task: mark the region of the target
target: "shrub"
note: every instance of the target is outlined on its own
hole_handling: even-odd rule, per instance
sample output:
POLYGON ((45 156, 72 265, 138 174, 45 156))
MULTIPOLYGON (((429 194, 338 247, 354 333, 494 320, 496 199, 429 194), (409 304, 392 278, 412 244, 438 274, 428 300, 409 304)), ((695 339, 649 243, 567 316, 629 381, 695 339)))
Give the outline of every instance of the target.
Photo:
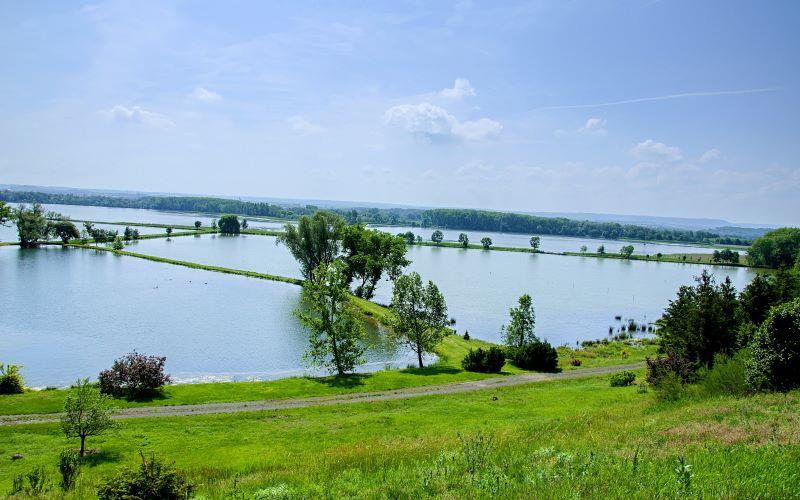
POLYGON ((772 308, 766 319, 758 329, 750 345, 751 358, 746 365, 746 379, 748 386, 754 390, 772 390, 787 391, 800 386, 800 298, 772 308))
POLYGON ((653 359, 649 358, 646 359, 647 371, 646 379, 649 384, 657 388, 664 379, 671 377, 671 375, 675 375, 678 381, 683 384, 688 383, 694 380, 695 376, 694 364, 690 361, 677 355, 675 352, 671 352, 665 357, 661 357, 653 359))
POLYGON ((700 380, 700 387, 703 394, 708 396, 728 394, 735 395, 745 395, 748 391, 745 374, 745 367, 749 357, 749 350, 743 350, 738 352, 732 357, 728 357, 721 355, 716 358, 712 369, 703 371, 699 374, 700 380))
POLYGON ((685 384, 678 374, 676 372, 668 371, 664 375, 659 381, 658 385, 655 385, 656 394, 658 399, 664 401, 677 401, 682 397, 685 391, 685 384))
POLYGON ((632 385, 635 380, 636 376, 634 372, 630 371, 623 371, 616 373, 612 374, 610 381, 610 387, 624 387, 632 385))
POLYGON ((505 363, 505 354, 499 347, 493 346, 486 350, 479 348, 476 350, 470 350, 462 361, 462 366, 465 370, 469 371, 487 373, 499 373, 505 363))
POLYGON ((134 351, 115 361, 111 369, 102 371, 99 376, 100 392, 116 397, 126 397, 133 399, 149 396, 160 390, 163 385, 170 383, 171 379, 169 375, 164 373, 165 357, 147 356, 134 351))
POLYGON ((469 339, 470 341, 470 336, 468 331, 465 331, 464 336, 463 334, 463 339, 468 341, 469 339))
POLYGON ((582 365, 582 361, 581 360, 576 358, 572 358, 570 361, 570 365, 573 366, 578 367, 582 365))
POLYGON ((5 394, 20 394, 24 392, 24 387, 22 378, 19 372, 19 367, 16 365, 8 365, 0 364, 0 395, 5 394))
POLYGON ((517 347, 510 349, 510 357, 515 365, 522 369, 546 372, 557 372, 558 356, 556 349, 546 341, 537 340, 517 347))
POLYGON ((14 495, 22 493, 32 497, 39 497, 49 490, 49 483, 46 469, 41 465, 33 468, 30 472, 18 474, 13 480, 10 494, 14 495))
POLYGON ((73 449, 65 449, 61 451, 59 458, 59 471, 61 475, 61 489, 66 492, 72 489, 80 472, 81 460, 79 452, 73 449))
POLYGON ((168 499, 185 499, 190 497, 193 489, 182 473, 175 469, 173 464, 167 464, 157 459, 152 453, 149 462, 145 457, 144 453, 140 452, 142 462, 136 470, 124 466, 115 477, 105 479, 98 489, 98 499, 106 500, 141 499, 145 500, 168 499))

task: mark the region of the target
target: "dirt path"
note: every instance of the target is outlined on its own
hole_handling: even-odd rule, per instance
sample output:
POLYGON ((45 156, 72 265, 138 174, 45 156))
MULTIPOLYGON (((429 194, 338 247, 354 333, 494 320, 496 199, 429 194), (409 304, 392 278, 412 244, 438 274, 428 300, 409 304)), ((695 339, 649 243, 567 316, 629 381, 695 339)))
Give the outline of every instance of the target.
MULTIPOLYGON (((636 369, 642 367, 642 362, 633 364, 619 365, 574 370, 558 373, 534 373, 439 385, 406 388, 375 392, 353 393, 327 396, 291 399, 222 403, 211 403, 188 405, 156 406, 120 409, 113 414, 115 419, 185 416, 289 409, 316 406, 329 406, 343 404, 397 400, 423 396, 452 394, 554 380, 579 378, 610 374, 618 371, 636 369)), ((0 416, 0 426, 6 426, 57 422, 61 414, 29 414, 27 415, 8 415, 0 416)))

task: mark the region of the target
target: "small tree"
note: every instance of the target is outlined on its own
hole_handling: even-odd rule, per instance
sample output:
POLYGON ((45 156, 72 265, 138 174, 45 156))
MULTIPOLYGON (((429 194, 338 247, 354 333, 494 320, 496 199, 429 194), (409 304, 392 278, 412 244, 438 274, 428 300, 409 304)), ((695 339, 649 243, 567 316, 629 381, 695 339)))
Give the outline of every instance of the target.
POLYGON ((247 219, 243 218, 241 224, 241 229, 243 229, 243 230, 248 228, 248 223, 247 219))
POLYGON ((216 231, 218 228, 217 218, 212 220, 211 229, 214 231, 216 231))
POLYGON ((538 251, 540 247, 540 237, 538 236, 532 236, 530 239, 530 245, 534 251, 538 251))
POLYGON ((67 395, 61 420, 61 427, 67 438, 80 438, 80 457, 85 455, 85 442, 87 437, 100 435, 114 426, 111 416, 111 411, 108 398, 90 385, 88 379, 79 379, 67 395))
POLYGON ((459 242, 462 246, 463 248, 467 248, 469 244, 469 238, 467 234, 465 233, 460 233, 459 236, 459 242))
POLYGON ((586 253, 588 249, 586 245, 582 245, 580 248, 580 252, 582 253, 586 253))
POLYGON ((391 321, 394 333, 401 342, 407 345, 417 354, 419 367, 423 368, 423 355, 432 351, 445 335, 448 322, 447 307, 443 296, 436 285, 432 281, 428 281, 427 285, 423 286, 419 273, 413 272, 398 278, 394 287, 392 303, 393 316, 391 321))
POLYGON ((131 241, 133 238, 133 231, 131 227, 127 226, 126 226, 123 233, 123 237, 124 241, 131 241))
POLYGON ((598 246, 597 251, 596 253, 600 255, 605 255, 605 246, 601 244, 601 245, 598 246))
POLYGON ((72 239, 76 239, 80 237, 80 233, 78 229, 71 221, 65 220, 58 220, 51 224, 51 231, 66 244, 72 239))
POLYGON ((623 246, 620 250, 620 253, 624 258, 629 259, 633 253, 635 248, 631 245, 625 245, 627 246, 623 246))
POLYGON ((202 224, 202 222, 198 220, 197 219, 194 223, 195 230, 199 230, 201 228, 202 224))
POLYGON ((443 232, 437 229, 431 234, 431 241, 437 244, 438 246, 443 240, 443 232))
POLYGON ((513 307, 509 309, 510 321, 507 327, 505 324, 501 328, 501 335, 508 346, 514 348, 518 348, 530 343, 538 340, 535 334, 535 313, 530 294, 524 294, 519 298, 517 307, 513 307))
POLYGON ((218 226, 219 230, 222 234, 226 234, 231 235, 239 234, 241 229, 241 225, 237 216, 233 215, 224 215, 219 219, 218 226))
POLYGON ((122 237, 118 235, 117 235, 114 240, 112 245, 112 249, 116 251, 119 251, 124 249, 124 242, 122 237))
POLYGON ((492 245, 492 239, 488 237, 485 237, 481 239, 481 243, 484 249, 489 250, 492 245))
POLYGON ((348 281, 345 271, 345 266, 339 259, 329 263, 322 263, 316 268, 313 279, 305 281, 303 291, 303 309, 296 310, 296 314, 301 321, 311 332, 310 347, 305 356, 313 365, 325 367, 341 376, 351 371, 364 360, 364 348, 361 343, 364 335, 363 325, 349 302, 348 281))
POLYGON ((168 238, 170 237, 173 231, 173 228, 171 227, 166 227, 166 234, 168 238))
POLYGON ((0 201, 0 226, 7 226, 10 221, 11 221, 12 217, 12 211, 10 207, 6 205, 5 201, 0 201))
POLYGON ((20 245, 23 248, 29 248, 39 246, 39 241, 47 238, 50 227, 46 218, 44 208, 39 203, 34 203, 29 209, 24 205, 20 205, 12 211, 12 216, 17 226, 20 245))

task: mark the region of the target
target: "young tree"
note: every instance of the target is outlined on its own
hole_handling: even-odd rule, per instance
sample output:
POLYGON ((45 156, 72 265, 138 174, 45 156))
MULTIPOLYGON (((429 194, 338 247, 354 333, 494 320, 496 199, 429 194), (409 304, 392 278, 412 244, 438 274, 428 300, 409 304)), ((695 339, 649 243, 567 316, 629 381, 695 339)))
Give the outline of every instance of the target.
POLYGON ((501 326, 501 334, 507 346, 514 347, 520 347, 538 340, 534 332, 535 328, 535 313, 530 294, 524 294, 518 300, 518 306, 509 309, 510 320, 509 324, 501 326))
POLYGON ((353 370, 356 366, 364 361, 364 348, 361 343, 364 335, 364 326, 349 302, 348 281, 345 264, 338 259, 328 263, 322 263, 317 266, 312 279, 305 281, 303 288, 303 308, 297 310, 296 314, 301 321, 311 332, 310 347, 305 356, 313 365, 325 367, 341 376, 353 370))
POLYGON ((243 218, 241 224, 241 229, 243 229, 243 230, 248 228, 248 222, 246 218, 243 218))
POLYGON ((217 219, 212 219, 212 222, 211 227, 213 231, 216 231, 218 228, 217 219))
POLYGON ((199 230, 201 228, 202 224, 202 222, 198 220, 197 219, 194 223, 194 226, 196 230, 199 230))
POLYGON ((422 243, 423 239, 421 235, 416 235, 416 243, 422 243))
POLYGON ((603 255, 605 254, 605 249, 604 245, 600 244, 602 245, 598 246, 596 254, 603 255))
POLYGON ((119 251, 124 249, 124 244, 123 239, 121 236, 117 235, 114 239, 112 245, 112 249, 116 251, 119 251))
POLYGON ((586 245, 582 245, 580 248, 580 252, 582 253, 586 253, 588 249, 586 245))
POLYGON ((424 287, 419 273, 413 272, 407 275, 400 276, 397 280, 394 287, 392 303, 393 316, 391 322, 395 334, 399 340, 407 345, 417 354, 419 367, 423 369, 423 355, 433 351, 445 335, 448 322, 447 307, 443 296, 436 285, 430 280, 424 287))
POLYGON ((437 244, 437 245, 441 243, 443 240, 443 232, 437 229, 431 234, 431 241, 437 244))
POLYGON ((313 279, 314 271, 319 264, 332 262, 338 255, 340 250, 340 243, 345 225, 344 220, 329 212, 319 211, 312 216, 301 216, 297 224, 285 224, 284 233, 277 238, 277 243, 285 244, 294 257, 300 263, 302 275, 307 279, 313 279))
POLYGON ((59 220, 53 222, 51 225, 52 232, 66 244, 72 239, 80 238, 80 233, 76 226, 70 220, 59 220))
POLYGON ((11 221, 12 217, 12 211, 10 207, 6 205, 6 203, 0 200, 0 226, 7 226, 10 221, 11 221))
POLYGON ((401 237, 375 230, 368 230, 359 224, 346 226, 343 231, 342 245, 348 283, 355 279, 358 283, 355 292, 357 296, 368 299, 372 299, 376 287, 383 274, 387 273, 390 279, 395 280, 401 273, 403 268, 410 263, 405 257, 407 246, 401 237))
POLYGON ((238 217, 234 215, 224 215, 219 219, 218 226, 220 233, 230 235, 237 235, 240 233, 241 227, 238 217))
POLYGON ((530 245, 534 251, 538 251, 540 247, 540 237, 538 236, 532 236, 530 239, 530 245))
POLYGON ((133 237, 133 232, 131 228, 132 227, 126 226, 123 233, 123 238, 125 242, 130 241, 133 237))
POLYGON ((489 250, 492 245, 493 242, 492 242, 491 238, 487 237, 485 237, 481 239, 481 243, 483 247, 483 248, 489 250))
POLYGON ((620 250, 620 254, 627 259, 629 259, 633 253, 635 248, 631 245, 625 245, 627 246, 623 246, 620 250))
POLYGON ((100 394, 98 390, 90 385, 88 379, 81 380, 79 379, 67 395, 61 420, 61 427, 67 438, 80 438, 80 456, 85 455, 85 441, 88 436, 97 436, 114 426, 111 416, 111 411, 108 398, 100 394))
POLYGON ((460 233, 459 236, 459 240, 458 240, 461 244, 463 248, 467 248, 469 244, 469 238, 467 234, 465 233, 460 233))
POLYGON ((40 240, 48 238, 49 226, 42 204, 34 203, 29 209, 23 204, 12 210, 12 216, 17 226, 20 246, 24 248, 30 248, 38 246, 40 240))
POLYGON ((167 227, 166 229, 166 233, 168 238, 170 237, 173 231, 172 227, 167 227))

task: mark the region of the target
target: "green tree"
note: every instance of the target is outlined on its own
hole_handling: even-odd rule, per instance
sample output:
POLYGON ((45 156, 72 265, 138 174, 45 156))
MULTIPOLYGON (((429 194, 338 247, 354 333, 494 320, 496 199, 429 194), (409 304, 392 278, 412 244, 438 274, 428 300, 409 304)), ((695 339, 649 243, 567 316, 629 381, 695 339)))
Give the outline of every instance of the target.
POLYGON ((540 247, 540 242, 541 240, 539 236, 532 236, 530 239, 530 245, 534 251, 538 251, 540 247))
POLYGON ((443 232, 437 229, 431 234, 431 241, 437 244, 438 246, 443 240, 443 232))
POLYGON ((460 233, 459 236, 459 242, 462 246, 463 248, 467 248, 469 244, 469 238, 467 234, 465 233, 460 233))
POLYGON ((294 257, 300 263, 302 275, 307 279, 313 279, 314 271, 319 264, 332 262, 339 254, 341 241, 345 225, 344 220, 334 214, 323 211, 318 211, 312 216, 301 216, 297 224, 285 224, 284 233, 277 238, 277 243, 285 244, 294 257))
POLYGON ((217 219, 212 219, 211 229, 214 231, 217 231, 218 227, 217 219))
POLYGON ((117 235, 114 239, 112 245, 112 249, 116 251, 119 251, 124 249, 124 244, 123 239, 121 236, 117 235))
POLYGON ((196 230, 199 230, 201 228, 202 224, 203 223, 199 220, 197 220, 194 222, 194 226, 196 230))
POLYGON ((580 248, 580 252, 582 253, 586 253, 588 249, 586 245, 582 245, 580 248))
POLYGON ((623 246, 620 250, 620 253, 624 258, 629 259, 633 253, 635 248, 631 245, 625 245, 627 246, 623 246))
POLYGON ((166 227, 166 233, 168 238, 170 237, 173 231, 173 228, 171 227, 166 227))
POLYGON ((508 325, 501 326, 501 335, 505 343, 510 347, 520 348, 527 344, 537 341, 538 339, 535 334, 535 313, 530 294, 524 294, 518 300, 518 306, 509 309, 510 320, 508 325))
POLYGON ((64 405, 63 413, 61 417, 61 427, 67 438, 80 438, 80 455, 84 457, 86 437, 99 435, 114 426, 111 416, 112 411, 109 405, 109 400, 107 396, 100 394, 98 390, 90 384, 88 379, 79 379, 67 395, 64 405))
POLYGON ((234 215, 224 215, 219 219, 218 226, 220 233, 230 235, 236 235, 240 234, 241 226, 238 217, 234 215))
POLYGON ((7 226, 10 221, 11 221, 12 217, 12 212, 11 207, 7 206, 4 201, 0 201, 0 226, 7 226))
POLYGON ((786 391, 800 387, 800 298, 796 300, 782 304, 771 309, 765 321, 758 329, 749 347, 751 356, 746 365, 746 380, 751 388, 757 390, 773 390, 786 391))
POLYGON ((242 218, 241 227, 243 230, 248 228, 248 222, 246 218, 242 218))
POLYGON ((489 250, 492 245, 492 239, 489 237, 485 237, 481 239, 481 243, 483 247, 483 248, 489 250))
POLYGON ((800 253, 800 228, 782 228, 769 232, 756 239, 748 250, 747 259, 751 265, 776 268, 793 266, 800 253))
POLYGON ((17 226, 20 246, 24 248, 38 247, 40 241, 47 238, 50 227, 45 216, 44 208, 39 203, 35 203, 29 208, 25 205, 20 205, 12 211, 12 216, 17 226))
POLYGON ((322 263, 317 266, 312 279, 306 281, 303 286, 303 308, 296 311, 296 315, 311 332, 310 347, 305 356, 313 365, 325 367, 341 376, 353 370, 356 366, 364 361, 364 348, 361 343, 364 336, 364 327, 349 301, 348 282, 345 263, 337 259, 329 263, 322 263))
POLYGON ((598 246, 596 254, 603 255, 605 254, 605 248, 602 244, 598 246))
POLYGON ((411 245, 415 244, 416 240, 415 234, 411 231, 406 231, 408 232, 397 234, 405 240, 406 244, 411 245))
POLYGON ((423 354, 432 352, 446 334, 446 327, 448 322, 446 301, 438 288, 431 280, 424 287, 419 273, 413 272, 409 274, 400 276, 395 283, 392 302, 393 313, 391 323, 394 333, 399 341, 407 345, 417 354, 419 367, 423 369, 423 354))
POLYGON ((356 280, 357 284, 355 294, 361 298, 372 299, 376 286, 385 272, 393 281, 402 273, 402 269, 410 263, 405 257, 407 249, 405 242, 402 237, 375 230, 369 230, 358 224, 346 226, 343 230, 342 246, 348 281, 356 280))
POLYGON ((59 220, 51 222, 51 231, 66 244, 72 239, 76 239, 80 237, 80 233, 77 227, 69 220, 59 220))

